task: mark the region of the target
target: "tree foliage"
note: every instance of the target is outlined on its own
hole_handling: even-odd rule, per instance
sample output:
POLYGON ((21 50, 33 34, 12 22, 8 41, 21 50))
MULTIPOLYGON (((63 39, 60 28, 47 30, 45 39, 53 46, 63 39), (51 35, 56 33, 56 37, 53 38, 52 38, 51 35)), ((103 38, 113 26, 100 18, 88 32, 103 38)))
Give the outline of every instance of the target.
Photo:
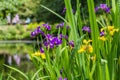
POLYGON ((12 13, 17 12, 22 3, 22 0, 0 0, 0 11, 1 17, 2 15, 4 19, 5 18, 7 13, 12 13))
POLYGON ((24 4, 23 2, 22 5, 19 9, 18 13, 23 17, 30 17, 34 15, 35 13, 36 8, 38 4, 40 1, 41 0, 35 0, 37 1, 31 0, 24 0, 24 4))
POLYGON ((50 12, 46 10, 40 6, 41 4, 45 6, 58 13, 61 14, 64 7, 64 1, 60 0, 39 0, 39 2, 37 6, 36 7, 35 17, 36 17, 38 21, 51 21, 51 20, 56 22, 57 20, 58 22, 59 18, 55 16, 55 15, 50 12))

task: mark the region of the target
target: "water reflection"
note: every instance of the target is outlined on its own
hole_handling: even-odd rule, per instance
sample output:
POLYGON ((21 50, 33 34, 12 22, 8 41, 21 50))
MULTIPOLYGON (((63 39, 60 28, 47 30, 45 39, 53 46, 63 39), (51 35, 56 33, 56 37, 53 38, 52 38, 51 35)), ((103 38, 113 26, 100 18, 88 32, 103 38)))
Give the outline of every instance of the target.
POLYGON ((29 44, 31 43, 2 43, 4 44, 0 44, 0 64, 8 64, 9 65, 16 64, 18 67, 22 61, 27 60, 25 61, 30 61, 30 57, 29 54, 33 53, 33 48, 34 44, 33 43, 29 44))

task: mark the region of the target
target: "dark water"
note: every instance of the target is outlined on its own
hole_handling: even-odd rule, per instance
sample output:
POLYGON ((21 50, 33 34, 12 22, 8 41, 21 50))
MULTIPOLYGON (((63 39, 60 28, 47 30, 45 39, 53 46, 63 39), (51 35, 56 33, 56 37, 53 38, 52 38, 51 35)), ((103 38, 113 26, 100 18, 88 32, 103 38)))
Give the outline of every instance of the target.
POLYGON ((30 65, 33 65, 31 61, 30 60, 30 56, 28 55, 34 53, 34 47, 35 43, 31 42, 27 41, 29 42, 23 42, 19 41, 21 42, 17 41, 18 42, 14 41, 10 42, 11 41, 2 41, 4 42, 0 42, 0 72, 1 72, 6 69, 4 68, 3 64, 5 64, 11 66, 17 66, 17 68, 18 68, 24 71, 24 72, 32 66, 30 65))

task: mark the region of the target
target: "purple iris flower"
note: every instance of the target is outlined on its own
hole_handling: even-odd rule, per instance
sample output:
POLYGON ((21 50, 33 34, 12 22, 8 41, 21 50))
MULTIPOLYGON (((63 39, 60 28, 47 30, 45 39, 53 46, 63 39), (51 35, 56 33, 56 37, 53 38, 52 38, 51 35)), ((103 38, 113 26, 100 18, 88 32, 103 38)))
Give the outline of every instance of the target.
POLYGON ((100 8, 103 10, 105 10, 107 8, 107 4, 100 4, 100 8))
POLYGON ((55 42, 55 46, 56 44, 57 46, 61 44, 62 44, 62 40, 61 39, 57 39, 55 42))
POLYGON ((108 6, 105 10, 105 12, 109 13, 110 12, 110 8, 108 6))
POLYGON ((43 45, 44 43, 44 46, 48 47, 49 43, 48 41, 44 41, 43 45))
POLYGON ((41 31, 40 27, 41 26, 37 27, 36 31, 37 29, 37 33, 40 33, 41 31))
POLYGON ((52 36, 51 34, 47 34, 46 37, 47 40, 49 40, 53 37, 52 36))
POLYGON ((60 34, 60 39, 64 38, 64 35, 62 34, 60 34))
POLYGON ((101 5, 95 8, 95 12, 96 12, 100 9, 106 12, 107 13, 111 12, 110 11, 110 8, 106 5, 108 4, 99 4, 101 5))
POLYGON ((87 32, 90 33, 91 31, 90 27, 84 26, 82 29, 82 30, 87 32))
POLYGON ((68 37, 66 34, 64 37, 67 41, 68 37))
POLYGON ((51 30, 51 26, 47 23, 42 25, 48 30, 51 30))
POLYGON ((31 37, 35 37, 36 35, 37 34, 33 31, 32 33, 31 31, 31 37))
POLYGON ((40 28, 39 26, 36 31, 38 31, 35 33, 44 35, 44 33, 40 28))
POLYGON ((50 47, 51 49, 54 48, 54 44, 50 43, 50 47))
POLYGON ((71 26, 66 26, 66 29, 69 29, 70 27, 71 26))
POLYGON ((96 13, 98 11, 100 7, 96 7, 95 10, 96 13))
POLYGON ((63 27, 64 26, 64 22, 61 23, 56 26, 57 29, 63 27))
POLYGON ((58 80, 67 80, 67 78, 64 78, 64 79, 61 77, 60 76, 58 80))
POLYGON ((39 25, 35 30, 31 32, 31 37, 34 37, 39 34, 45 35, 43 31, 41 29, 39 25))
POLYGON ((65 39, 66 39, 67 41, 68 37, 67 35, 60 34, 60 39, 64 38, 65 39))
POLYGON ((42 53, 44 53, 44 50, 41 46, 40 51, 42 53))
POLYGON ((64 80, 67 80, 67 78, 64 78, 64 80))
POLYGON ((62 44, 62 40, 57 37, 53 37, 52 41, 50 42, 53 44, 57 46, 61 44, 62 44))
POLYGON ((58 80, 62 80, 62 76, 61 78, 60 76, 58 80))
POLYGON ((104 36, 105 34, 105 32, 103 30, 101 33, 100 31, 100 36, 104 36))
POLYGON ((74 41, 70 41, 69 44, 73 49, 74 46, 74 41))

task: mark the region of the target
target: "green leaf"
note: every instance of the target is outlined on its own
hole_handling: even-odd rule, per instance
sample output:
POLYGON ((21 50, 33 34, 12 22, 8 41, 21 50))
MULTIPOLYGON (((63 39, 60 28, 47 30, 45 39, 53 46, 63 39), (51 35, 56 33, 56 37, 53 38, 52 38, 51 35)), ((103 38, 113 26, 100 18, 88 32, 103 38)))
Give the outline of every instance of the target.
POLYGON ((65 19, 57 13, 52 10, 48 8, 43 5, 40 5, 40 6, 49 11, 60 18, 61 19, 67 23, 68 23, 66 19, 65 19))
POLYGON ((76 25, 75 18, 73 13, 71 4, 71 0, 64 0, 66 8, 66 12, 69 25, 71 29, 70 35, 69 38, 70 40, 74 40, 75 41, 75 45, 78 37, 77 28, 76 29, 77 26, 76 25))
POLYGON ((9 66, 5 64, 2 64, 5 66, 17 72, 22 75, 22 76, 26 78, 26 80, 28 80, 28 76, 21 71, 13 67, 9 66))
POLYGON ((36 73, 35 73, 31 79, 32 80, 34 80, 36 76, 42 69, 41 67, 40 69, 38 69, 36 73))

